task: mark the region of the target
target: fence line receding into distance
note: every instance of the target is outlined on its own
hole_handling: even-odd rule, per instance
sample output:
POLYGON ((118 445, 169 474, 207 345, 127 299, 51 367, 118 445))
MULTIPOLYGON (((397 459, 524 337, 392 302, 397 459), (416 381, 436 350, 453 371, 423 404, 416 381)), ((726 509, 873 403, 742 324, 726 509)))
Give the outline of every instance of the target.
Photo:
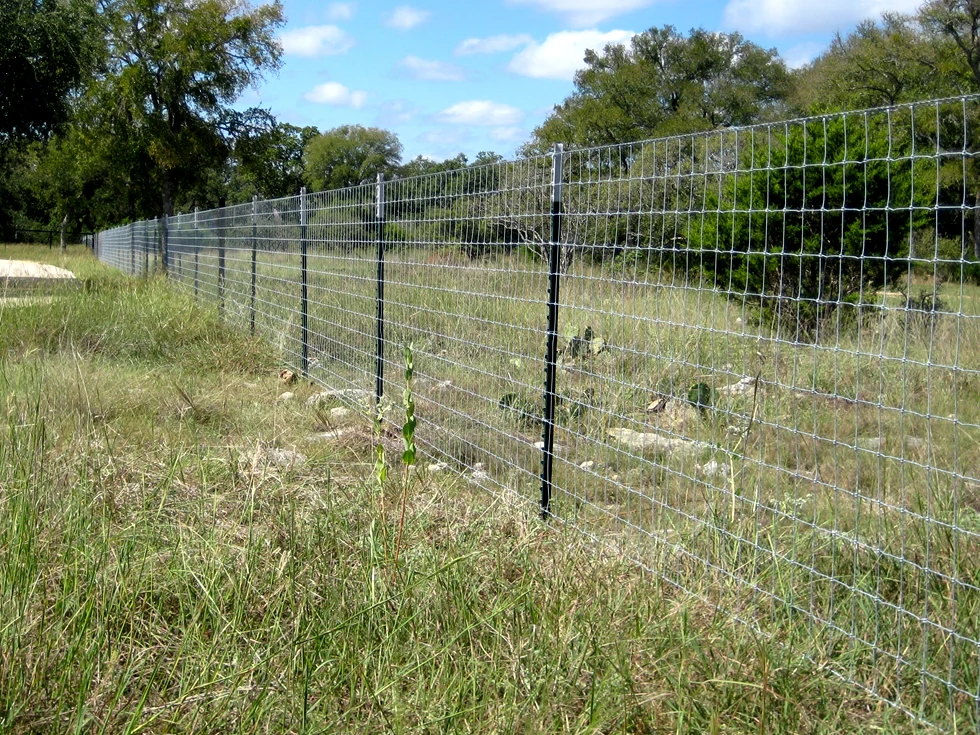
POLYGON ((980 98, 970 97, 790 121, 548 155, 185 214, 108 230, 96 238, 101 260, 137 275, 165 265, 171 280, 221 309, 226 319, 274 340, 290 364, 370 412, 377 390, 397 391, 403 344, 414 350, 419 447, 493 493, 524 499, 552 518, 614 546, 670 583, 796 649, 884 701, 943 728, 976 729, 980 713, 980 271, 975 252, 980 246, 980 98))

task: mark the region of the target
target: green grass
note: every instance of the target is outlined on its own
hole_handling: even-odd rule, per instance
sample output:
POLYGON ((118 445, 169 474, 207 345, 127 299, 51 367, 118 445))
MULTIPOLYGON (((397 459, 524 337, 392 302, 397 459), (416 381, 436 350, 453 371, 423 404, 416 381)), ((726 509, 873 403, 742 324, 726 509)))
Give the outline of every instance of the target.
MULTIPOLYGON (((578 262, 562 281, 561 344, 590 327, 607 348, 595 356, 563 354, 557 380, 561 398, 553 510, 562 521, 596 536, 676 585, 748 620, 759 630, 810 650, 822 665, 935 722, 975 727, 980 607, 980 480, 980 288, 948 282, 938 290, 949 312, 934 317, 904 310, 904 299, 888 291, 862 310, 859 321, 843 311, 825 325, 819 344, 793 344, 737 301, 692 285, 666 270, 578 262), (762 378, 760 392, 720 397, 709 410, 657 415, 646 409, 661 394, 685 397, 691 385, 704 383, 715 390, 755 374, 762 378), (653 432, 705 445, 697 452, 639 452, 609 438, 609 429, 653 432), (702 468, 712 463, 728 470, 707 475, 702 468)), ((547 277, 540 262, 515 253, 473 262, 447 246, 389 249, 386 290, 389 393, 396 395, 400 347, 410 343, 415 357, 420 446, 467 475, 482 463, 496 487, 534 503, 539 490, 540 428, 531 412, 512 407, 540 405, 547 277)), ((372 248, 319 250, 313 245, 310 256, 312 374, 329 386, 373 389, 375 265, 372 248)), ((295 365, 299 354, 299 255, 258 253, 256 324, 295 365)), ((233 324, 249 324, 249 252, 228 248, 224 312, 233 324)), ((212 301, 217 292, 215 250, 203 249, 198 257, 198 293, 212 301)), ((932 286, 919 276, 907 285, 909 295, 932 286)), ((190 291, 187 260, 180 281, 190 291)))
MULTIPOLYGON (((293 402, 278 403, 277 355, 158 280, 127 280, 84 258, 73 263, 91 284, 44 304, 8 308, 0 324, 0 731, 12 733, 115 732, 500 732, 747 733, 912 732, 926 729, 835 677, 829 662, 855 653, 808 640, 805 621, 775 607, 769 615, 785 624, 776 639, 760 636, 715 610, 717 605, 751 619, 759 614, 743 591, 706 580, 704 569, 674 557, 675 582, 710 589, 710 603, 685 594, 562 525, 543 526, 527 505, 497 499, 453 474, 411 473, 404 487, 398 470, 381 493, 374 484, 371 423, 355 415, 337 418, 302 404, 314 387, 300 384, 293 402), (401 492, 408 493, 398 564, 394 563, 401 492), (279 462, 275 448, 302 452, 304 461, 279 462), (341 425, 350 432, 326 441, 319 433, 341 425)), ((24 250, 22 257, 46 258, 46 249, 24 250)))

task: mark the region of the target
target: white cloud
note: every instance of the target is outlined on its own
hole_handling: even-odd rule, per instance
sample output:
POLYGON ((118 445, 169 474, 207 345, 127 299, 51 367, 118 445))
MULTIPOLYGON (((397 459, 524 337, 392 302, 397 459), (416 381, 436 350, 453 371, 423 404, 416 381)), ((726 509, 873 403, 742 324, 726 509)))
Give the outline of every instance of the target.
POLYGON ((279 39, 286 54, 308 57, 314 57, 344 54, 354 46, 354 38, 335 25, 319 25, 287 30, 280 35, 279 39))
POLYGON ((396 7, 391 13, 386 14, 385 19, 386 25, 401 30, 409 30, 417 26, 423 22, 429 17, 430 13, 410 6, 405 5, 396 7))
POLYGON ((380 106, 377 122, 381 127, 392 127, 409 122, 418 114, 419 108, 408 100, 392 100, 383 102, 380 106))
POLYGON ((326 17, 332 21, 340 21, 349 20, 353 17, 355 7, 353 3, 342 3, 336 2, 329 5, 326 12, 326 17))
POLYGON ((792 69, 798 68, 810 62, 817 56, 827 49, 827 44, 816 42, 806 42, 808 43, 799 44, 781 52, 781 56, 785 61, 788 67, 792 69))
POLYGON ((414 80, 443 81, 464 81, 466 76, 464 70, 452 64, 436 61, 422 59, 411 54, 400 61, 398 65, 403 74, 414 80))
POLYGON ((658 0, 508 0, 513 3, 530 4, 545 10, 563 15, 569 24, 578 27, 592 26, 615 16, 634 11, 653 4, 658 0))
MULTIPOLYGON (((451 130, 440 129, 422 132, 417 138, 419 141, 431 144, 435 144, 439 150, 446 150, 451 149, 462 143, 466 142, 469 138, 467 131, 461 129, 451 130)), ((434 156, 425 156, 434 160, 439 160, 434 156)))
POLYGON ((315 103, 346 107, 361 108, 367 100, 367 93, 363 91, 353 91, 338 82, 328 82, 319 85, 303 96, 305 100, 315 103))
POLYGON ((519 109, 508 105, 485 100, 473 100, 460 102, 440 112, 435 118, 438 122, 461 125, 481 125, 498 127, 518 125, 524 120, 524 113, 519 109))
POLYGON ((526 49, 515 55, 507 67, 510 71, 527 77, 572 80, 575 72, 585 66, 584 59, 585 52, 589 49, 600 51, 608 44, 626 44, 636 34, 632 31, 615 30, 604 33, 596 30, 564 31, 551 34, 541 43, 532 42, 526 49))
POLYGON ((878 17, 885 12, 914 13, 921 4, 921 0, 824 0, 817 2, 813 0, 729 0, 724 15, 726 25, 738 31, 749 33, 762 33, 770 36, 813 33, 842 30, 864 19, 878 17))
POLYGON ((456 48, 454 53, 459 56, 464 55, 485 54, 510 51, 533 42, 532 36, 525 34, 517 35, 499 35, 486 38, 469 38, 460 43, 456 48))
POLYGON ((505 127, 499 127, 492 129, 489 133, 489 137, 494 140, 502 142, 512 142, 525 140, 526 132, 523 128, 515 126, 507 126, 505 127))

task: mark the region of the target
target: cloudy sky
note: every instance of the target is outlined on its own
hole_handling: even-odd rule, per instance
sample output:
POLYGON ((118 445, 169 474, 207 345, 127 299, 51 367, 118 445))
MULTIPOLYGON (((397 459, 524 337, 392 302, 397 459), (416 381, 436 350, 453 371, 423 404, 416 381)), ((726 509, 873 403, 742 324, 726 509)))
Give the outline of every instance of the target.
POLYGON ((492 150, 510 158, 552 108, 573 90, 572 75, 582 64, 583 51, 613 42, 627 42, 634 33, 669 23, 684 32, 694 27, 739 33, 762 46, 777 48, 791 66, 803 64, 826 47, 835 32, 847 33, 859 21, 889 11, 914 12, 922 0, 410 0, 410 4, 372 0, 333 2, 318 0, 284 0, 287 23, 280 35, 284 50, 283 69, 241 100, 244 104, 268 107, 279 119, 297 125, 315 125, 323 130, 349 123, 381 127, 396 132, 404 146, 406 159, 421 155, 442 160, 462 152, 471 158, 479 151, 492 150))

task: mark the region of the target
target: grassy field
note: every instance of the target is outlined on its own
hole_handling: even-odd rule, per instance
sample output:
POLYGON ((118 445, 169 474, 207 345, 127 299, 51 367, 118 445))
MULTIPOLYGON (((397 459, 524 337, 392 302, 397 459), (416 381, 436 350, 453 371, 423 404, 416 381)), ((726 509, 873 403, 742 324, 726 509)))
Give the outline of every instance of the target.
MULTIPOLYGON (((980 544, 980 288, 966 283, 945 283, 933 308, 909 308, 900 286, 911 298, 933 287, 920 275, 870 299, 859 314, 843 309, 825 323, 818 343, 795 342, 722 293, 692 286, 669 271, 610 263, 574 265, 562 283, 555 514, 562 522, 599 538, 676 586, 735 615, 757 630, 810 650, 815 661, 889 700, 947 726, 975 727, 980 645, 980 574, 975 563, 980 544), (688 387, 703 382, 714 396, 710 410, 696 410, 687 401, 688 387), (740 381, 757 379, 758 390, 725 392, 740 381), (588 329, 602 342, 584 343, 588 329), (667 410, 651 409, 667 397, 667 410)), ((397 397, 401 344, 414 348, 420 445, 461 473, 499 493, 536 502, 539 489, 539 421, 547 278, 540 262, 515 253, 473 261, 451 248, 422 245, 390 248, 386 266, 387 391, 397 397)), ((373 390, 376 267, 373 248, 320 247, 310 246, 310 372, 326 386, 373 390)), ((299 255, 258 251, 255 308, 256 325, 295 366, 300 354, 299 255)), ((234 324, 250 325, 250 251, 231 239, 225 249, 224 313, 234 324)), ((175 270, 185 289, 217 302, 217 250, 205 247, 196 256, 193 277, 189 252, 175 270)), ((397 429, 398 410, 388 414, 397 429)))
MULTIPOLYGON (((371 425, 357 415, 305 407, 303 399, 316 389, 299 384, 292 402, 277 402, 279 357, 273 348, 223 324, 217 314, 157 279, 130 280, 106 270, 85 254, 62 260, 45 249, 7 247, 0 256, 50 260, 83 276, 85 286, 45 303, 0 308, 0 398, 5 412, 0 451, 0 731, 14 733, 113 732, 620 732, 921 732, 904 714, 841 682, 828 662, 841 652, 807 646, 807 623, 773 608, 785 635, 764 638, 715 608, 753 613, 737 588, 718 586, 708 601, 684 594, 562 524, 545 526, 523 505, 500 500, 453 473, 402 473, 394 443, 388 443, 391 472, 382 491, 376 482, 371 425), (404 491, 408 507, 397 561, 399 502, 404 491)), ((704 571, 681 564, 671 574, 690 587, 700 587, 704 571)))

